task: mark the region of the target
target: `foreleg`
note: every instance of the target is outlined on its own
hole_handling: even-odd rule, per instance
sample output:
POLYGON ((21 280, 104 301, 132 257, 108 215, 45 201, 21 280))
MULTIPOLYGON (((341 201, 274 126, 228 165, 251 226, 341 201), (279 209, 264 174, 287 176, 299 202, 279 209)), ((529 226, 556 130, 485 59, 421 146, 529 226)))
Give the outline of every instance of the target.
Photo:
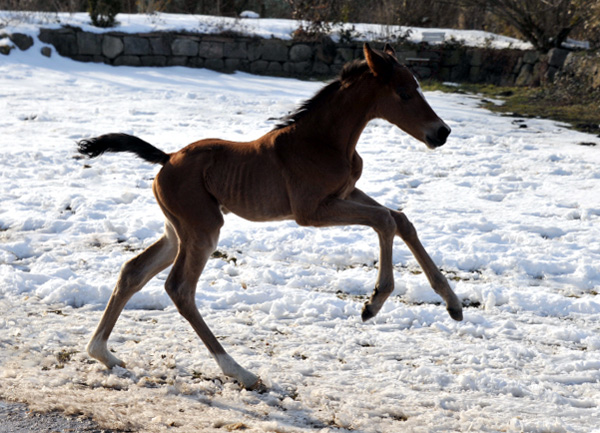
MULTIPOLYGON (((462 310, 462 304, 450 287, 447 280, 437 267, 426 251, 421 243, 413 224, 409 221, 405 214, 399 211, 389 210, 389 211, 395 222, 396 230, 396 234, 401 237, 408 247, 423 270, 433 290, 441 296, 445 302, 448 312, 453 319, 459 321, 463 319, 462 310)), ((359 189, 355 189, 351 194, 349 199, 354 201, 372 206, 382 206, 359 189)), ((365 310, 367 310, 366 304, 363 312, 363 320, 367 320, 370 317, 365 317, 365 310)))

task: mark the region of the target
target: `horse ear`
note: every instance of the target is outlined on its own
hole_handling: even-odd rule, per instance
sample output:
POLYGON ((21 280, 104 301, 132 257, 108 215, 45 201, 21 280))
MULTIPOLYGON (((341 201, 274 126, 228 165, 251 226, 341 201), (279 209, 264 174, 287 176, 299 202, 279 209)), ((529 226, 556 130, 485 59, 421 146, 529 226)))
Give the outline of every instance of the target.
POLYGON ((388 43, 386 43, 384 48, 384 52, 385 52, 390 55, 394 57, 396 57, 396 53, 393 47, 388 43))
POLYGON ((375 76, 380 78, 387 79, 391 74, 391 66, 382 55, 375 51, 371 49, 368 43, 365 43, 363 49, 365 58, 370 69, 375 76))

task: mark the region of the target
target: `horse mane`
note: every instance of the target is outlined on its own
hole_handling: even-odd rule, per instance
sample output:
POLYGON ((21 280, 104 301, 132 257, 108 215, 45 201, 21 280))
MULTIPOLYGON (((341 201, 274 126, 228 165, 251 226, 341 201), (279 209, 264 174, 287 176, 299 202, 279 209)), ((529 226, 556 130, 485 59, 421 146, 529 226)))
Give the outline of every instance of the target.
POLYGON ((279 130, 296 123, 316 107, 320 106, 341 88, 346 87, 354 82, 368 70, 370 70, 365 60, 354 60, 344 66, 337 79, 327 85, 320 90, 311 98, 305 101, 301 104, 292 112, 282 118, 280 123, 275 126, 274 130, 279 130))

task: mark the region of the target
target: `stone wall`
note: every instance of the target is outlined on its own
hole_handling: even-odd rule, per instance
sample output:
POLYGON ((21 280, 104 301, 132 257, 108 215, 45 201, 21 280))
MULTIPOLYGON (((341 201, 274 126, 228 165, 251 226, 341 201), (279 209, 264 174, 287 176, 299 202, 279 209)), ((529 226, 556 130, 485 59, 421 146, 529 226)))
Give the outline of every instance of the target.
POLYGON ((588 92, 593 92, 598 95, 600 92, 600 53, 590 54, 579 52, 571 52, 566 58, 563 66, 556 77, 556 84, 561 86, 576 87, 580 89, 573 89, 588 92))
MULTIPOLYGON (((60 29, 41 29, 39 39, 43 42, 52 45, 59 54, 79 61, 131 66, 180 66, 204 68, 227 72, 244 71, 256 74, 308 78, 328 78, 336 75, 346 62, 362 57, 362 42, 335 44, 327 37, 318 42, 303 42, 242 36, 233 34, 213 35, 177 32, 162 32, 139 34, 129 34, 117 32, 99 33, 85 32, 75 27, 64 27, 60 29)), ((465 47, 457 44, 434 45, 409 43, 395 46, 399 60, 404 62, 413 69, 420 78, 431 78, 443 81, 487 83, 502 85, 538 85, 551 81, 564 64, 568 51, 557 48, 544 56, 535 51, 501 50, 465 47)), ((13 41, 19 39, 19 35, 8 35, 13 41)), ((47 56, 51 51, 45 46, 47 56)))

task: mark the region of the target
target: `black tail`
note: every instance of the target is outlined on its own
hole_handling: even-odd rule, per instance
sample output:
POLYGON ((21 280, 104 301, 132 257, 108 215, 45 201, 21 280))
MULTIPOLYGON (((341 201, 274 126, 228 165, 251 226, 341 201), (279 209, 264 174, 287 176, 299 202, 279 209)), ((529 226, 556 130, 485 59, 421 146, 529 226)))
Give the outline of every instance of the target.
POLYGON ((164 165, 169 161, 170 155, 139 138, 127 134, 119 133, 111 133, 94 138, 82 140, 77 143, 79 152, 92 158, 100 155, 106 152, 131 152, 149 162, 164 165))

